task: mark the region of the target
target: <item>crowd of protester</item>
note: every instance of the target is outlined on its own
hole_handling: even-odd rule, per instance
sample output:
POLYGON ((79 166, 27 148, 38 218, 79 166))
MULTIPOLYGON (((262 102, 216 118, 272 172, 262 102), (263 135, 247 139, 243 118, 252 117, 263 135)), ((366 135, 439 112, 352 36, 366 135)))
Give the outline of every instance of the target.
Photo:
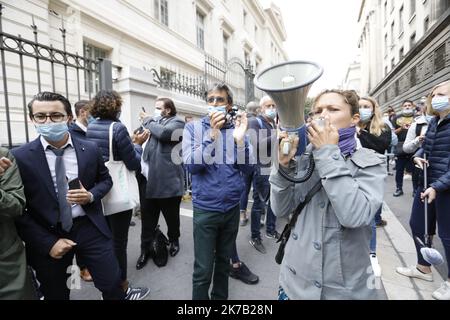
MULTIPOLYGON (((284 131, 278 117, 276 103, 268 96, 247 105, 246 112, 235 110, 232 90, 225 84, 214 84, 207 92, 207 111, 202 119, 179 116, 174 101, 163 97, 156 99, 153 114, 140 113, 141 126, 130 136, 129 129, 120 120, 123 99, 116 91, 100 90, 92 101, 79 101, 74 105, 75 117, 67 97, 51 92, 38 93, 28 104, 29 117, 37 130, 38 139, 12 150, 0 149, 0 299, 33 299, 66 300, 70 298, 67 269, 76 262, 85 281, 92 281, 105 300, 143 300, 150 294, 150 288, 131 286, 128 274, 128 237, 133 214, 139 206, 141 222, 140 255, 136 263, 136 270, 143 270, 153 253, 152 245, 158 232, 161 212, 167 226, 167 246, 172 259, 183 249, 180 239, 180 206, 183 199, 192 199, 194 254, 192 281, 193 300, 228 299, 228 278, 232 277, 250 285, 258 283, 260 278, 239 258, 238 247, 250 244, 258 254, 266 254, 265 241, 278 241, 277 217, 290 217, 298 209, 281 264, 278 293, 280 299, 379 299, 378 291, 367 287, 368 277, 381 275, 376 249, 376 228, 388 224, 382 217, 384 190, 390 154, 395 155, 395 197, 405 196, 403 188, 404 177, 412 177, 413 201, 410 224, 414 238, 424 240, 424 206, 428 206, 428 234, 435 236, 437 226, 449 266, 450 251, 450 81, 437 85, 422 101, 404 100, 398 113, 390 106, 384 113, 374 98, 358 96, 354 91, 328 90, 316 96, 307 120, 308 147, 302 155, 297 155, 298 139, 284 131), (117 184, 113 171, 137 186, 125 195, 131 204, 107 210, 107 199, 117 184), (315 164, 310 179, 297 184, 285 177, 286 172, 294 177, 302 177, 312 158, 315 164), (250 222, 249 244, 236 242, 238 232, 250 222), (428 184, 424 186, 423 167, 428 166, 428 184), (286 155, 282 148, 286 142, 292 146, 286 155), (139 199, 131 205, 133 194, 139 199)), ((421 242, 416 242, 418 265, 397 268, 398 274, 433 282, 431 266, 421 255, 421 242)), ((439 300, 450 300, 450 272, 448 278, 432 296, 439 300)))

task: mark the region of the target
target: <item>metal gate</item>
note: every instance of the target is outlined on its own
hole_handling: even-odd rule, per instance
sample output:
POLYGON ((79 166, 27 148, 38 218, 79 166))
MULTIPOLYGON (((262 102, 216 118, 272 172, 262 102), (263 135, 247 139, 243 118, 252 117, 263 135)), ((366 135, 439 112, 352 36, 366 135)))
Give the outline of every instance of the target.
POLYGON ((253 68, 248 60, 245 64, 238 58, 231 58, 226 64, 211 56, 207 55, 205 57, 205 73, 206 85, 208 86, 215 82, 223 82, 229 85, 234 95, 234 104, 242 108, 249 102, 255 100, 255 93, 253 80, 255 76, 253 68))
POLYGON ((67 97, 73 103, 82 99, 91 99, 97 89, 112 89, 112 63, 107 60, 101 60, 95 61, 66 51, 66 32, 63 21, 60 28, 63 50, 57 49, 52 46, 39 43, 39 31, 32 15, 32 21, 31 30, 34 36, 34 40, 27 40, 18 35, 9 34, 3 31, 3 14, 6 6, 0 2, 0 53, 1 65, 0 108, 0 145, 10 148, 30 141, 30 136, 28 124, 27 98, 43 91, 50 91, 57 92, 67 97))

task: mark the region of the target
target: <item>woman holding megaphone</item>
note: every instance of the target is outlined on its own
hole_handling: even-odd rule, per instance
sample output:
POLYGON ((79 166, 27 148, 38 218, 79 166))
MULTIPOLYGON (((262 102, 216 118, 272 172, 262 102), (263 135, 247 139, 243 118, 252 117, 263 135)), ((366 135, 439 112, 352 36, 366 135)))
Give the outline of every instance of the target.
POLYGON ((298 138, 291 140, 285 132, 280 133, 281 144, 278 161, 283 171, 300 178, 309 166, 311 154, 316 164, 311 178, 305 182, 296 184, 285 179, 275 166, 270 177, 272 208, 276 216, 287 216, 300 207, 299 203, 306 202, 297 219, 285 248, 280 274, 279 299, 378 299, 380 286, 374 284, 375 279, 368 254, 371 235, 371 225, 375 215, 382 203, 386 173, 384 156, 378 154, 372 150, 361 148, 356 135, 356 126, 360 120, 359 109, 359 96, 353 91, 329 90, 320 94, 313 103, 314 119, 308 129, 308 137, 310 144, 302 156, 296 158, 298 138), (290 141, 292 146, 288 155, 284 155, 282 145, 290 141), (323 127, 320 123, 319 118, 325 119, 323 127))

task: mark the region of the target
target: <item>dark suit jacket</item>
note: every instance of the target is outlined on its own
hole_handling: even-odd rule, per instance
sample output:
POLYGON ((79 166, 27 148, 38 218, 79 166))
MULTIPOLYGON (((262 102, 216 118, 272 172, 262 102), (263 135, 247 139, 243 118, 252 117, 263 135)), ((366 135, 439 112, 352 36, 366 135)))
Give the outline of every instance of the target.
POLYGON ((69 131, 73 138, 75 136, 76 138, 85 139, 86 139, 86 132, 84 131, 74 122, 69 127, 69 131))
MULTIPOLYGON (((56 229, 58 221, 59 211, 57 196, 53 183, 45 154, 40 139, 37 139, 12 151, 16 159, 25 189, 26 203, 25 213, 17 221, 19 233, 28 248, 41 255, 48 255, 51 249, 60 237, 56 229)), ((95 143, 80 139, 72 135, 72 141, 76 152, 78 163, 78 177, 85 188, 94 195, 94 202, 82 207, 92 222, 106 237, 111 238, 111 233, 103 214, 101 199, 108 193, 112 186, 112 180, 104 163, 100 152, 95 143)))

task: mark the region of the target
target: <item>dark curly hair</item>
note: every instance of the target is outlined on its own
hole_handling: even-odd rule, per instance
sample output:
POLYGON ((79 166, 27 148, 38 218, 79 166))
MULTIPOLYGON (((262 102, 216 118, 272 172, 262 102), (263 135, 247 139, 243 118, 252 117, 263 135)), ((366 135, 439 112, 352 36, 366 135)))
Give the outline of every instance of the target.
POLYGON ((322 96, 326 94, 334 93, 339 95, 343 97, 345 102, 351 107, 350 112, 351 110, 351 115, 354 116, 355 114, 359 114, 359 102, 360 98, 356 91, 352 90, 343 90, 334 89, 330 90, 326 90, 321 93, 315 98, 313 103, 313 107, 315 107, 317 103, 322 96))
POLYGON ((95 118, 114 120, 117 120, 118 116, 121 111, 122 103, 122 99, 120 95, 116 91, 112 90, 100 90, 97 94, 93 100, 93 104, 90 111, 91 115, 95 118))

